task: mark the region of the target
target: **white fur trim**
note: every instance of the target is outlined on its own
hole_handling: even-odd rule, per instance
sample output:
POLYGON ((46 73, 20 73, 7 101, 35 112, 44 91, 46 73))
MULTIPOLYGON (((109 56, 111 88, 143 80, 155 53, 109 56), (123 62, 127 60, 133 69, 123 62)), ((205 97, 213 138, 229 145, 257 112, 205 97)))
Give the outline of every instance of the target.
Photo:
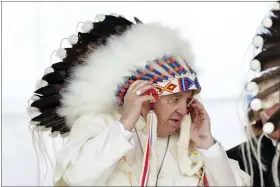
POLYGON ((139 66, 144 68, 148 61, 151 61, 157 58, 160 58, 165 55, 182 56, 195 71, 193 55, 190 45, 188 41, 182 39, 177 31, 163 26, 159 24, 156 23, 152 24, 137 24, 133 26, 121 36, 114 36, 108 39, 107 45, 96 49, 94 53, 89 54, 85 61, 84 65, 77 67, 74 72, 70 82, 62 93, 62 101, 63 107, 58 110, 59 114, 66 117, 68 124, 72 124, 79 116, 86 114, 94 115, 98 113, 111 111, 115 106, 118 101, 115 95, 117 89, 117 85, 125 83, 124 82, 123 76, 127 74, 132 70, 139 66))
POLYGON ((268 122, 264 124, 263 128, 263 132, 267 134, 271 134, 274 130, 274 124, 270 122, 268 122))

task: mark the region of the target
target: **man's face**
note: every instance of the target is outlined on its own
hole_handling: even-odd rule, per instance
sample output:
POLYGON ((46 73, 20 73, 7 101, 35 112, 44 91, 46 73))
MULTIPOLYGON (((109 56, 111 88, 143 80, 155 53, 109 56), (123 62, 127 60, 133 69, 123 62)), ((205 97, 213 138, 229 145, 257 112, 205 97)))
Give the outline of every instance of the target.
MULTIPOLYGON (((278 104, 274 105, 272 108, 268 109, 266 109, 260 112, 260 116, 263 124, 265 124, 270 117, 278 110, 279 110, 280 106, 279 102, 278 104)), ((272 138, 272 139, 279 140, 280 140, 280 129, 277 130, 270 134, 268 136, 272 138)))
POLYGON ((189 106, 192 100, 193 92, 194 91, 187 91, 179 93, 178 93, 166 96, 162 96, 155 104, 154 107, 154 111, 157 117, 158 123, 158 135, 161 136, 167 136, 177 131, 180 127, 181 123, 183 119, 187 113, 187 106, 189 106))

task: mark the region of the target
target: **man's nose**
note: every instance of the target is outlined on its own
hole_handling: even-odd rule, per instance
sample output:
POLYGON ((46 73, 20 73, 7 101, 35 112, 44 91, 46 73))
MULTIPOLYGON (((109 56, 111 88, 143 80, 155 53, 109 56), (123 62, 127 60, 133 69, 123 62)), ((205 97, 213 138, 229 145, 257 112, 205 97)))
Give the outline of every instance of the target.
POLYGON ((182 115, 183 115, 183 116, 187 114, 187 103, 185 101, 181 101, 178 106, 177 110, 176 111, 182 115))

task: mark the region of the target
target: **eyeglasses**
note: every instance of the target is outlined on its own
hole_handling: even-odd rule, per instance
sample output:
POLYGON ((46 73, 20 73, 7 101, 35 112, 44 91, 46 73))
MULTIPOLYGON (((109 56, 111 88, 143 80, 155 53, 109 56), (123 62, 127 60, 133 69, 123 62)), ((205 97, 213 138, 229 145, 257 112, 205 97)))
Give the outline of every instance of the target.
POLYGON ((187 104, 186 102, 188 108, 192 103, 194 99, 195 98, 191 97, 187 99, 187 104))
MULTIPOLYGON (((181 98, 182 97, 178 97, 172 96, 174 97, 170 97, 168 100, 168 103, 172 105, 176 105, 179 101, 181 98)), ((194 99, 193 97, 189 97, 188 99, 187 97, 186 106, 189 107, 191 105, 194 99)))

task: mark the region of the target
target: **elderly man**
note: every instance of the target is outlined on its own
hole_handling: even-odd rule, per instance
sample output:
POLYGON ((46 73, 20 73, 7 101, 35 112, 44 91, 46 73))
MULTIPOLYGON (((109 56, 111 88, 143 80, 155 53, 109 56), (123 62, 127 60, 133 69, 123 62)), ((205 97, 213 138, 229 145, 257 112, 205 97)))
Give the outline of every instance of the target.
POLYGON ((79 37, 76 43, 71 40, 72 48, 58 50, 64 60, 55 64, 50 68, 52 72, 44 76, 56 73, 64 77, 57 81, 44 78, 48 85, 39 89, 34 93, 41 94, 41 98, 33 102, 30 106, 39 108, 44 113, 32 119, 33 122, 41 122, 36 126, 52 127, 52 132, 57 131, 64 133, 71 129, 66 145, 56 156, 56 166, 54 172, 54 181, 56 185, 71 185, 142 186, 215 186, 219 185, 238 186, 246 185, 250 177, 239 168, 238 162, 227 158, 226 154, 221 145, 212 137, 210 119, 204 107, 195 97, 201 90, 195 70, 194 62, 189 42, 182 39, 176 31, 156 23, 150 24, 144 24, 136 18, 136 25, 120 16, 105 15, 98 15, 98 22, 87 22, 83 25, 84 33, 79 33, 79 37), (45 104, 44 93, 54 85, 60 88, 54 92, 60 96, 56 100, 58 104, 50 105, 48 109, 44 108, 45 104))

